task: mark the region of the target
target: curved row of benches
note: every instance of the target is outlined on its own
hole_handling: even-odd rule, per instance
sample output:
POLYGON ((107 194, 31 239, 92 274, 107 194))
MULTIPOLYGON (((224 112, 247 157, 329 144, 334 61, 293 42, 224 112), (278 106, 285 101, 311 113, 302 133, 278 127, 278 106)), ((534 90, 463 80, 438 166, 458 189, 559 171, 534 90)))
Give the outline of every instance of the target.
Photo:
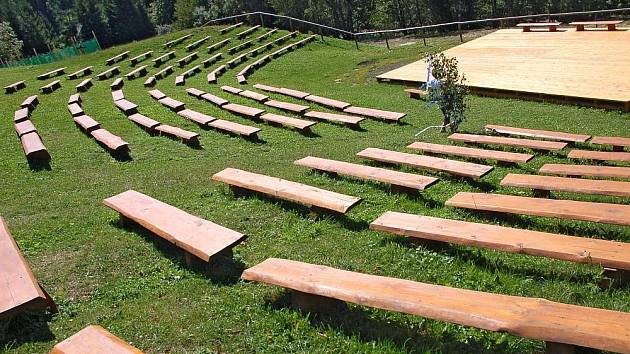
POLYGON ((26 157, 29 162, 42 162, 46 163, 50 161, 51 157, 40 136, 30 118, 32 113, 38 105, 39 101, 37 95, 33 95, 26 98, 20 105, 21 108, 14 113, 14 124, 16 133, 21 143, 26 157))
POLYGON ((81 99, 80 94, 75 94, 70 97, 68 101, 68 110, 72 116, 75 123, 84 133, 95 139, 98 143, 106 148, 112 155, 122 155, 130 153, 128 143, 118 136, 101 127, 100 123, 95 120, 84 112, 81 99))

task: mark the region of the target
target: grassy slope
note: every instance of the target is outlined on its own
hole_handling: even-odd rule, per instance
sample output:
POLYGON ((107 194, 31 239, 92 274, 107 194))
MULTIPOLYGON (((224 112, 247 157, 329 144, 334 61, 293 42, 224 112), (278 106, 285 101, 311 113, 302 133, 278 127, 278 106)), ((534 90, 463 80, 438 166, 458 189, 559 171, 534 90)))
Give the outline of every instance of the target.
MULTIPOLYGON (((70 71, 94 64, 98 73, 105 59, 130 48, 133 56, 148 49, 161 49, 161 44, 183 34, 177 33, 42 67, 1 70, 1 86, 26 78, 29 87, 17 94, 2 96, 0 135, 0 211, 39 279, 61 307, 58 316, 18 318, 0 346, 13 353, 47 352, 56 343, 89 324, 98 323, 147 352, 345 352, 368 353, 433 352, 538 352, 543 345, 539 342, 358 306, 336 316, 306 316, 286 308, 282 289, 237 281, 239 270, 270 257, 282 257, 375 274, 498 293, 536 297, 630 312, 628 289, 599 290, 594 284, 602 269, 546 259, 455 246, 434 250, 413 247, 404 240, 367 230, 368 223, 388 210, 493 223, 630 242, 629 228, 541 218, 518 217, 502 218, 443 207, 443 203, 458 191, 491 191, 529 196, 529 191, 498 187, 499 180, 508 172, 535 172, 544 162, 563 162, 566 152, 537 157, 532 163, 516 168, 497 167, 481 184, 437 174, 442 181, 417 198, 389 193, 383 185, 343 178, 333 179, 291 164, 293 160, 310 155, 361 163, 353 154, 368 146, 404 151, 418 129, 440 123, 439 111, 406 97, 396 85, 377 84, 368 73, 388 64, 416 59, 419 51, 434 50, 457 44, 455 38, 431 41, 434 47, 406 46, 391 50, 363 45, 358 52, 352 43, 327 38, 275 60, 250 77, 250 82, 284 85, 365 106, 407 112, 406 126, 366 120, 363 132, 320 122, 314 130, 320 137, 306 137, 289 130, 253 123, 186 96, 182 88, 173 86, 174 74, 159 82, 157 88, 187 103, 189 107, 218 117, 261 127, 263 143, 254 143, 195 126, 152 101, 142 86, 143 79, 125 83, 125 96, 139 104, 141 112, 160 121, 200 132, 203 149, 196 150, 170 139, 150 136, 127 119, 112 105, 108 81, 99 83, 83 96, 85 111, 131 144, 133 162, 118 162, 75 127, 66 109, 66 101, 78 81, 62 80, 63 88, 52 95, 40 95, 41 103, 32 117, 53 157, 52 171, 30 172, 14 133, 11 117, 19 103, 43 84, 34 80, 36 74, 63 65, 70 71), (182 209, 250 235, 248 242, 235 248, 235 270, 217 277, 185 267, 181 253, 143 233, 118 227, 116 214, 99 203, 102 199, 128 189, 138 190, 182 209), (236 199, 224 185, 211 182, 210 175, 226 167, 236 167, 293 180, 364 198, 364 202, 342 219, 308 220, 302 208, 254 197, 236 199)), ((471 97, 469 119, 461 128, 477 133, 486 122, 602 135, 628 135, 628 115, 615 112, 530 102, 471 97)), ((225 74, 214 87, 205 83, 205 72, 189 79, 187 84, 218 94, 220 84, 237 85, 233 76, 242 66, 225 74)), ((446 135, 430 131, 422 139, 446 144, 446 135)), ((575 199, 626 202, 620 199, 561 195, 575 199)), ((221 93, 234 101, 256 106, 255 102, 221 93)), ((132 70, 123 62, 123 73, 132 70)))

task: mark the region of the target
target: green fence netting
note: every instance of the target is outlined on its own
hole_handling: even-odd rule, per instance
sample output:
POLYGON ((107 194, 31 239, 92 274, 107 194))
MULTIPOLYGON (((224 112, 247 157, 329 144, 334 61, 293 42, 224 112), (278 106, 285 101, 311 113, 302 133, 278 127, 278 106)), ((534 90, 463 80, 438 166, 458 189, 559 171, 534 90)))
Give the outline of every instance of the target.
POLYGON ((96 39, 92 39, 92 40, 80 42, 75 45, 55 50, 51 52, 23 59, 9 63, 0 65, 0 67, 9 67, 29 65, 33 65, 44 64, 62 60, 71 57, 95 52, 101 49, 100 45, 96 39))

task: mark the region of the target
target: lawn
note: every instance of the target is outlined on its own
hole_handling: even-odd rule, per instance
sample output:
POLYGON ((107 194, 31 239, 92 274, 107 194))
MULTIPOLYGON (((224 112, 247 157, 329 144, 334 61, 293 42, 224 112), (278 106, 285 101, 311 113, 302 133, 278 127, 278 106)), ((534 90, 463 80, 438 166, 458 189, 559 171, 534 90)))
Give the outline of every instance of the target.
MULTIPOLYGON (((566 152, 537 155, 530 163, 513 167, 499 166, 479 183, 428 171, 400 169, 439 177, 441 181, 417 196, 391 193, 386 185, 342 177, 334 178, 293 165, 293 161, 309 155, 366 164, 354 154, 369 146, 406 152, 417 131, 442 122, 438 109, 406 97, 401 86, 377 83, 374 74, 395 64, 416 60, 423 52, 440 50, 459 43, 459 37, 431 39, 427 48, 420 42, 391 49, 362 43, 357 51, 354 43, 326 37, 270 62, 250 76, 247 82, 294 88, 364 106, 408 113, 402 125, 367 119, 360 130, 319 122, 311 136, 237 117, 185 94, 186 87, 195 87, 243 104, 287 114, 219 90, 221 85, 238 85, 234 77, 245 63, 221 76, 218 85, 208 85, 204 76, 218 63, 187 80, 185 87, 174 86, 174 74, 158 82, 156 88, 186 103, 187 107, 220 118, 259 127, 261 141, 253 142, 202 128, 162 107, 147 94, 143 78, 125 82, 124 95, 140 106, 140 112, 159 121, 201 133, 199 150, 168 138, 149 135, 124 116, 112 103, 109 85, 113 79, 98 82, 82 96, 85 112, 130 143, 131 161, 118 161, 75 126, 65 105, 79 80, 61 79, 63 87, 51 95, 39 95, 41 103, 31 117, 52 156, 51 170, 31 171, 13 129, 12 115, 23 99, 45 84, 34 79, 39 74, 64 65, 69 73, 92 64, 96 73, 105 70, 104 60, 124 50, 132 50, 131 57, 153 48, 155 57, 167 51, 161 44, 190 32, 196 35, 176 48, 181 59, 185 45, 210 33, 213 43, 227 37, 208 27, 203 31, 178 32, 47 65, 0 70, 0 85, 27 79, 27 89, 2 97, 0 132, 0 211, 39 281, 59 305, 59 314, 17 317, 0 340, 0 350, 10 353, 42 353, 89 324, 98 324, 148 353, 269 353, 292 352, 325 353, 516 353, 541 352, 542 342, 397 313, 355 306, 335 315, 305 315, 288 308, 283 289, 239 280, 240 271, 273 256, 355 271, 488 292, 531 297, 630 312, 629 288, 598 288, 603 268, 528 256, 457 246, 430 248, 415 246, 404 239, 368 230, 369 223, 386 211, 397 211, 605 239, 630 242, 629 227, 534 217, 523 217, 471 212, 443 206, 445 201, 460 191, 488 192, 532 196, 531 190, 499 187, 499 181, 509 172, 535 173, 544 163, 566 162, 566 152), (118 215, 101 204, 103 199, 131 188, 189 212, 249 235, 248 241, 234 248, 236 262, 224 273, 188 269, 179 250, 136 228, 121 228, 118 215), (309 218, 306 208, 255 196, 235 197, 225 185, 211 181, 210 176, 228 166, 279 177, 362 198, 363 202, 344 217, 309 218)), ((600 135, 629 136, 630 115, 618 112, 543 103, 471 96, 468 120, 460 128, 466 132, 481 132, 483 125, 490 123, 600 135)), ((553 197, 629 204, 630 199, 557 193, 553 197)), ((431 130, 417 139, 447 144, 446 134, 431 130)), ((126 61, 120 64, 123 75, 132 70, 126 61)), ((188 68, 211 55, 200 49, 200 58, 188 68)), ((277 99, 297 103, 303 102, 272 94, 277 99)), ((287 34, 281 30, 273 38, 287 34)))

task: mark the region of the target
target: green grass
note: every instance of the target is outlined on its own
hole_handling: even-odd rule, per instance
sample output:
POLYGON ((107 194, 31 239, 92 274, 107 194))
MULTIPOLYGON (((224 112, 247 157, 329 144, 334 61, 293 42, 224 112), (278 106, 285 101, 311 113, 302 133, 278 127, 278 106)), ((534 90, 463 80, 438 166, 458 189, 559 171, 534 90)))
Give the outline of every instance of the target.
MULTIPOLYGON (((423 51, 436 51, 458 44, 458 37, 430 40, 431 48, 416 44, 392 49, 362 44, 357 51, 353 43, 328 38, 311 43, 268 64, 251 75, 248 81, 300 89, 359 105, 409 113, 403 126, 366 119, 363 132, 325 123, 316 124, 314 137, 240 118, 186 95, 183 87, 174 87, 174 74, 158 82, 157 88, 191 108, 218 117, 263 128, 258 143, 203 129, 167 110, 149 97, 141 79, 124 82, 125 97, 140 105, 140 112, 159 121, 201 133, 201 149, 194 149, 169 138, 150 136, 129 120, 112 105, 109 85, 113 79, 98 83, 82 96, 84 109, 107 129, 129 141, 133 160, 120 163, 74 125, 65 105, 78 80, 62 80, 63 88, 50 95, 42 95, 32 118, 52 156, 51 170, 30 171, 10 119, 22 100, 43 85, 34 76, 63 65, 69 73, 91 64, 97 73, 105 69, 104 60, 124 50, 132 50, 132 56, 154 48, 154 58, 167 51, 161 44, 191 31, 183 31, 44 66, 0 70, 2 86, 25 78, 28 88, 16 94, 2 96, 0 135, 0 210, 38 279, 60 306, 55 316, 28 316, 16 318, 0 343, 0 349, 12 353, 41 353, 89 324, 98 324, 145 351, 181 353, 254 352, 435 353, 439 352, 510 353, 540 352, 542 342, 380 310, 354 306, 334 316, 303 315, 287 308, 283 289, 237 280, 241 270, 273 256, 363 272, 488 292, 541 298, 575 304, 630 312, 630 295, 627 288, 598 289, 602 268, 540 258, 458 246, 430 249, 415 247, 403 239, 368 230, 368 224, 384 212, 390 210, 630 242, 628 227, 544 218, 490 215, 444 207, 444 202, 458 191, 495 192, 531 196, 531 191, 499 187, 499 180, 509 172, 535 173, 543 163, 566 161, 566 152, 542 155, 527 164, 512 168, 498 166, 481 184, 425 170, 417 173, 440 176, 440 182, 417 197, 390 193, 385 185, 344 178, 333 178, 293 165, 294 160, 310 155, 364 164, 354 154, 368 146, 403 151, 421 128, 441 123, 438 110, 406 97, 398 85, 377 84, 372 74, 395 63, 414 61, 423 51), (247 234, 247 242, 235 248, 235 263, 228 273, 217 276, 207 271, 187 269, 181 252, 141 231, 118 227, 118 215, 101 204, 102 199, 132 188, 191 213, 247 234), (363 198, 363 202, 344 218, 308 219, 304 208, 259 197, 235 198, 224 184, 211 182, 210 176, 228 166, 280 177, 363 198)), ((461 130, 479 133, 483 125, 491 123, 601 135, 628 135, 629 115, 612 111, 514 100, 471 97, 469 116, 461 130)), ((245 63, 219 77, 219 85, 207 85, 205 77, 218 63, 189 79, 185 87, 196 87, 239 103, 267 109, 250 100, 219 91, 222 84, 237 86, 234 76, 245 63)), ((629 199, 583 196, 561 193, 557 197, 627 203, 629 199)), ((446 135, 433 131, 422 136, 423 141, 447 143, 446 135)), ((185 45, 205 35, 200 33, 177 47, 180 59, 185 45)), ((122 74, 132 71, 127 62, 122 63, 122 74)), ((215 30, 208 30, 215 41, 222 39, 215 30)), ((187 69, 209 56, 204 54, 187 69)), ((273 98, 299 103, 286 97, 273 98)))

